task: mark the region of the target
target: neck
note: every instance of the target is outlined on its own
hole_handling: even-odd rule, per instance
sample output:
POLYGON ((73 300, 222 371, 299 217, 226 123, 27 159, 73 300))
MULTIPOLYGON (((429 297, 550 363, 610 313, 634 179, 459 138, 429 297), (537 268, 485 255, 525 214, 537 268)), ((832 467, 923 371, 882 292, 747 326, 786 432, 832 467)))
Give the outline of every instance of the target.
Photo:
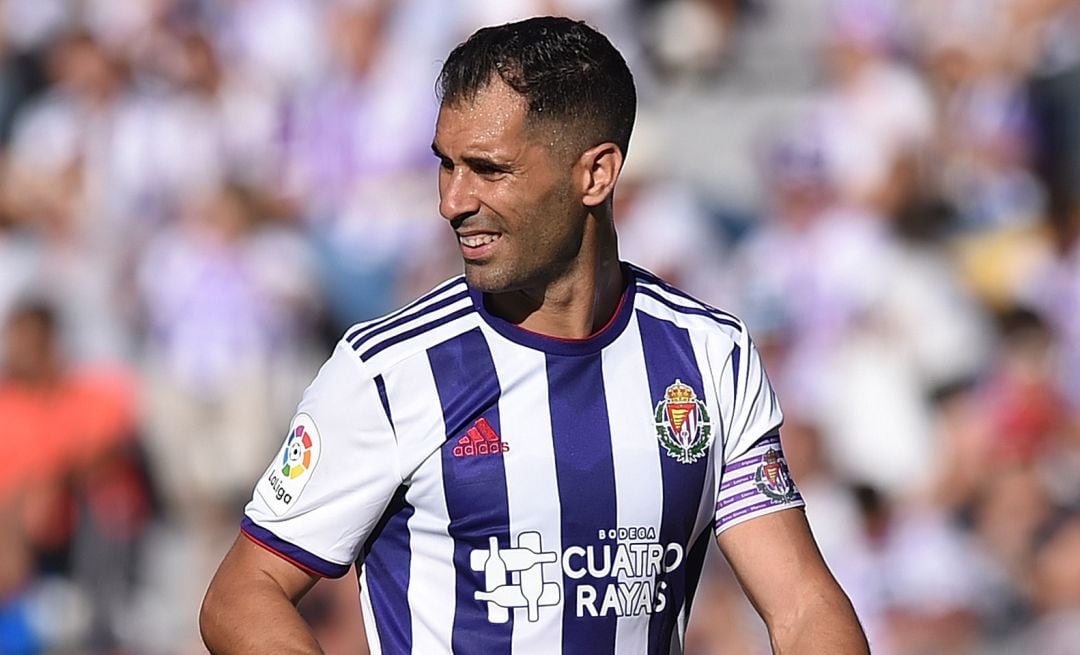
POLYGON ((618 307, 624 286, 623 272, 618 257, 617 242, 611 220, 597 220, 602 227, 591 234, 587 233, 578 256, 562 274, 542 285, 511 292, 486 295, 489 310, 526 330, 548 336, 569 339, 583 339, 598 332, 612 318, 618 307))

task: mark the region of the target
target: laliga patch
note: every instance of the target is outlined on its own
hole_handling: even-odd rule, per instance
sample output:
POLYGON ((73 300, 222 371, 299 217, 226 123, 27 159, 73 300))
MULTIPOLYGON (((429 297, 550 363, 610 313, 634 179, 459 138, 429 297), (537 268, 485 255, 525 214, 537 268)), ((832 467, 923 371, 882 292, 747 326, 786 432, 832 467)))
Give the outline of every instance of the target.
POLYGON ((282 450, 278 457, 274 460, 256 487, 257 491, 275 515, 280 516, 291 508, 310 479, 312 471, 318 462, 321 450, 321 439, 314 422, 310 416, 301 412, 294 419, 282 450))

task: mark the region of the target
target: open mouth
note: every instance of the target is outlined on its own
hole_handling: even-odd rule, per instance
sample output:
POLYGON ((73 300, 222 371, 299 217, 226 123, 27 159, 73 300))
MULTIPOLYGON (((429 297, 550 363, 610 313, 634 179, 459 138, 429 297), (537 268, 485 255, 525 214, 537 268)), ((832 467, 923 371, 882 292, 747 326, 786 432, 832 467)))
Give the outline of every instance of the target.
POLYGON ((458 238, 462 252, 466 259, 477 259, 489 253, 500 239, 502 235, 491 233, 476 233, 478 234, 459 235, 458 238))

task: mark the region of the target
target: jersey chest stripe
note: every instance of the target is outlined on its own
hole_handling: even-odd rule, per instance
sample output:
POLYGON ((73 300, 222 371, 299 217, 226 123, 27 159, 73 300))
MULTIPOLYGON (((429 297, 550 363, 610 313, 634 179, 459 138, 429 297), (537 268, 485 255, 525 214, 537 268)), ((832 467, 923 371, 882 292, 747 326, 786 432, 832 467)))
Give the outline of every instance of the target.
MULTIPOLYGON (((616 486, 606 396, 604 391, 602 357, 597 353, 583 357, 547 356, 549 402, 559 498, 562 509, 561 532, 563 551, 573 546, 593 545, 598 560, 604 543, 614 544, 614 539, 607 542, 598 539, 598 531, 617 527, 616 486)), ((562 646, 563 655, 576 653, 601 655, 614 652, 617 618, 614 612, 594 617, 587 614, 578 618, 579 594, 602 594, 610 580, 586 575, 578 579, 565 577, 562 646)), ((594 597, 589 604, 594 609, 602 606, 602 597, 594 597)))
POLYGON ((385 383, 383 376, 381 374, 374 377, 374 381, 381 404, 391 428, 396 431, 390 406, 385 383))
MULTIPOLYGON (((618 528, 643 527, 658 529, 662 515, 661 464, 655 445, 656 439, 653 429, 653 408, 647 383, 647 372, 636 320, 631 318, 625 338, 617 340, 603 352, 609 423, 611 427, 617 495, 618 528)), ((641 613, 639 603, 630 603, 633 608, 620 617, 616 632, 616 648, 618 653, 644 653, 648 646, 649 613, 641 613)), ((620 573, 619 582, 631 589, 648 585, 648 594, 656 605, 657 594, 650 574, 638 571, 631 574, 620 573)), ((644 538, 630 542, 646 542, 644 538)))
POLYGON ((468 298, 468 292, 463 290, 427 306, 418 311, 404 314, 392 320, 369 331, 352 342, 353 349, 358 350, 369 341, 394 329, 424 316, 431 314, 460 301, 468 298))
POLYGON ((498 404, 500 386, 490 351, 479 327, 431 348, 427 352, 442 411, 448 443, 441 448, 443 484, 449 520, 448 532, 454 543, 454 566, 456 573, 456 599, 451 646, 454 653, 475 653, 487 655, 510 655, 514 615, 509 614, 503 623, 490 623, 488 604, 475 598, 474 593, 485 589, 485 571, 473 571, 470 554, 475 550, 489 549, 489 537, 495 537, 500 548, 510 548, 507 484, 502 455, 461 458, 453 456, 453 444, 481 417, 498 434, 501 428, 498 404))
POLYGON ((475 312, 474 308, 470 305, 447 315, 415 327, 375 344, 359 354, 362 360, 367 361, 377 354, 390 347, 463 317, 475 312))
MULTIPOLYGON (((509 449, 503 457, 508 481, 508 494, 511 537, 520 549, 524 540, 533 540, 540 551, 558 553, 561 542, 561 510, 558 498, 555 458, 552 441, 545 353, 525 348, 485 331, 504 392, 500 399, 501 438, 509 449)), ((562 619, 561 605, 538 605, 531 615, 528 606, 514 608, 513 655, 550 655, 561 641, 562 619)), ((526 584, 543 592, 543 585, 556 585, 559 591, 557 601, 562 599, 562 570, 558 561, 538 564, 517 573, 516 585, 526 584)))
MULTIPOLYGON (((650 392, 654 408, 664 401, 667 388, 678 380, 691 387, 699 400, 705 397, 703 381, 688 331, 639 311, 637 315, 648 374, 650 392)), ((704 489, 710 458, 702 457, 690 464, 679 463, 658 441, 664 493, 660 538, 662 543, 678 542, 689 548, 698 535, 694 534, 694 525, 704 489), (693 502, 693 508, 682 506, 688 502, 693 502)), ((688 588, 687 582, 688 566, 683 566, 669 573, 664 581, 673 601, 664 612, 652 616, 649 629, 649 653, 658 653, 666 651, 677 626, 681 602, 688 588)))
POLYGON ((731 356, 732 364, 732 384, 733 386, 732 401, 733 406, 737 403, 738 393, 738 383, 740 371, 741 348, 736 343, 733 347, 731 356))
POLYGON ((412 628, 408 597, 411 552, 408 522, 414 512, 414 508, 404 500, 406 488, 402 486, 397 491, 364 547, 366 573, 365 577, 370 589, 371 608, 378 631, 383 653, 388 655, 400 653, 407 654, 412 651, 412 628))
POLYGON ((681 305, 669 299, 658 292, 646 286, 638 285, 637 292, 653 299, 668 308, 674 311, 685 314, 706 317, 721 325, 727 326, 735 329, 741 331, 741 326, 736 322, 727 319, 718 315, 714 312, 702 307, 693 307, 681 305))
POLYGON ((360 325, 354 329, 344 338, 349 343, 359 335, 367 331, 376 329, 400 316, 418 308, 454 287, 463 283, 463 278, 457 277, 446 282, 402 308, 383 317, 360 325))
POLYGON ((642 283, 651 285, 664 292, 695 304, 703 308, 708 310, 715 315, 722 316, 737 322, 737 317, 729 313, 708 305, 695 298, 684 291, 673 286, 654 274, 638 267, 632 266, 633 269, 642 283))

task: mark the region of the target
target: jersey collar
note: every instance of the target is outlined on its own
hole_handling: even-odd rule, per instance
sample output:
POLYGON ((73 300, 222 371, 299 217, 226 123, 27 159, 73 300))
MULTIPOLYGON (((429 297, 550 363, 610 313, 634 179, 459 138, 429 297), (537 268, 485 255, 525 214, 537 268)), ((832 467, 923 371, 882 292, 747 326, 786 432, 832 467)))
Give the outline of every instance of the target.
POLYGON ((632 269, 623 262, 622 267, 625 283, 621 298, 614 314, 602 328, 590 336, 579 339, 563 338, 545 335, 525 329, 489 312, 485 305, 482 292, 469 286, 469 294, 475 308, 487 325, 502 336, 513 342, 526 347, 551 354, 569 356, 592 354, 598 352, 614 341, 625 329, 633 312, 635 289, 635 275, 632 269))

